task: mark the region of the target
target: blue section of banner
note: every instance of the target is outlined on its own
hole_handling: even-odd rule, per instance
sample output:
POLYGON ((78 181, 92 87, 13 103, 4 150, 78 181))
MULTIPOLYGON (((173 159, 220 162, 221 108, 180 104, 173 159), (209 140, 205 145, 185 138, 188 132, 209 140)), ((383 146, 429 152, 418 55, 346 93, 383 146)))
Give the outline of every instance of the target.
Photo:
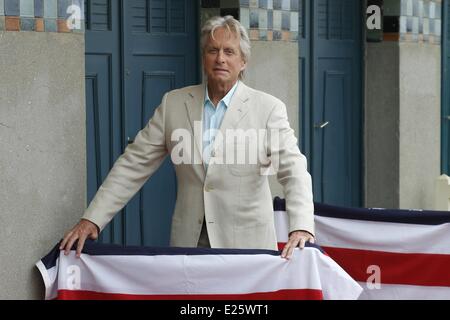
MULTIPOLYGON (((192 248, 170 247, 155 247, 133 246, 124 246, 112 244, 103 244, 95 242, 91 240, 86 240, 82 253, 93 256, 104 255, 141 255, 145 256, 164 255, 262 255, 260 254, 277 256, 281 254, 281 251, 258 249, 226 249, 204 248, 192 248)), ((60 243, 58 243, 45 257, 41 259, 46 268, 49 269, 55 266, 60 253, 59 247, 60 243)), ((315 244, 306 243, 305 247, 315 248, 323 253, 321 247, 315 244)), ((72 250, 76 250, 77 242, 73 245, 72 250)))
MULTIPOLYGON (((319 203, 314 203, 314 213, 318 216, 345 219, 362 220, 367 221, 386 222, 412 224, 431 225, 437 225, 446 223, 450 223, 450 212, 446 211, 411 210, 393 209, 363 208, 353 208, 333 206, 319 203)), ((285 211, 286 207, 285 200, 278 197, 274 198, 274 211, 285 211)))

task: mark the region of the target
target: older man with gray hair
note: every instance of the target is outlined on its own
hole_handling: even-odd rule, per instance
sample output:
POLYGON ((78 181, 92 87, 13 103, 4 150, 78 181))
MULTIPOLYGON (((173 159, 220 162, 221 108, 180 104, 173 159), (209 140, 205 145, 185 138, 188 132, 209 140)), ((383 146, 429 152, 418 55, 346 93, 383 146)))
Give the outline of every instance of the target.
POLYGON ((310 176, 307 170, 306 158, 300 152, 294 132, 289 124, 285 104, 271 95, 248 87, 241 81, 250 56, 250 42, 245 28, 231 16, 210 18, 202 28, 201 41, 203 68, 207 83, 175 90, 166 93, 151 119, 117 160, 78 224, 66 233, 60 247, 67 254, 78 239, 77 256, 80 256, 86 238, 96 239, 99 233, 126 204, 157 169, 167 155, 171 153, 172 161, 180 148, 179 141, 173 141, 173 133, 181 130, 189 135, 183 141, 184 152, 194 152, 193 156, 201 161, 174 162, 178 185, 178 192, 171 230, 171 245, 182 247, 244 248, 277 249, 271 193, 266 172, 271 168, 284 189, 287 213, 289 217, 289 239, 281 254, 283 258, 290 258, 295 247, 303 248, 306 241, 314 241, 313 197, 310 176), (238 153, 244 151, 244 161, 235 161, 234 152, 230 158, 230 150, 238 153), (251 162, 246 156, 251 147, 255 154, 251 162), (236 132, 245 133, 244 139, 236 139, 236 132), (191 141, 192 147, 185 144, 191 141))

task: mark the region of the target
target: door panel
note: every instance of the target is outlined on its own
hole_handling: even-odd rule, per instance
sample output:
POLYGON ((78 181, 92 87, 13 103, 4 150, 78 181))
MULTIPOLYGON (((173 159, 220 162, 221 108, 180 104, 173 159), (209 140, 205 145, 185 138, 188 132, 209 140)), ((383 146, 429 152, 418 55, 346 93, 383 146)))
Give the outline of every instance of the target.
POLYGON ((311 82, 309 89, 304 85, 300 88, 306 91, 305 95, 306 99, 302 99, 302 119, 304 138, 303 146, 310 162, 310 170, 312 174, 315 201, 344 206, 360 206, 362 202, 361 164, 362 136, 361 132, 362 86, 361 36, 362 24, 358 17, 362 17, 361 0, 310 0, 302 2, 301 7, 310 18, 310 26, 307 18, 303 18, 305 36, 300 38, 300 56, 306 64, 301 64, 300 76, 302 83, 311 82))
MULTIPOLYGON (((86 134, 87 150, 87 201, 90 202, 115 161, 122 151, 122 142, 121 97, 121 72, 119 6, 119 1, 97 0, 84 1, 86 21, 85 41, 86 45, 85 61, 86 79, 86 122, 87 130, 86 134)), ((105 228, 100 237, 100 241, 120 244, 123 240, 122 223, 123 213, 119 213, 109 225, 105 228)))

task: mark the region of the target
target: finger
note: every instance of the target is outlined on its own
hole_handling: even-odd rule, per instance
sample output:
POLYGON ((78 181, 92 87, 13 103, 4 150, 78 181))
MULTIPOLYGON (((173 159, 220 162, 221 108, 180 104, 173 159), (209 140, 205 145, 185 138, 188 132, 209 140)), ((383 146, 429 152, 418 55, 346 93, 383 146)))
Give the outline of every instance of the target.
POLYGON ((288 253, 286 259, 288 259, 289 260, 292 256, 294 249, 297 245, 298 244, 297 241, 293 241, 292 245, 289 248, 288 253))
POLYGON ((78 240, 78 242, 76 252, 76 256, 78 259, 81 255, 81 252, 84 246, 85 241, 88 235, 82 234, 78 240))
POLYGON ((282 252, 281 257, 284 258, 285 258, 289 247, 289 243, 286 243, 286 244, 283 249, 282 252))
POLYGON ((61 243, 59 249, 62 250, 65 246, 68 240, 72 234, 71 230, 70 232, 67 233, 64 237, 64 238, 61 243))
POLYGON ((315 238, 313 237, 312 236, 309 240, 310 243, 314 244, 315 242, 315 238))
POLYGON ((303 249, 305 245, 306 240, 304 239, 306 238, 301 238, 300 240, 300 244, 299 245, 300 249, 303 249))
POLYGON ((65 248, 65 255, 68 255, 75 242, 79 237, 78 234, 74 234, 69 240, 65 248))

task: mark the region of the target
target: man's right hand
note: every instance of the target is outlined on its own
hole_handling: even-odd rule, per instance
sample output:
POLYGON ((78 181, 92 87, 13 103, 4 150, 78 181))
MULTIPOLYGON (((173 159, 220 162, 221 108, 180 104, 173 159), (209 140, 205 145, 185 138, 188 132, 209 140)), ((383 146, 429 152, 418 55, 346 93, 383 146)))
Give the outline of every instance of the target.
POLYGON ((88 220, 81 219, 79 223, 73 227, 70 231, 66 233, 63 239, 59 248, 61 250, 65 250, 64 254, 68 255, 74 243, 78 240, 76 252, 76 257, 79 258, 81 254, 82 249, 87 238, 94 240, 98 238, 99 233, 99 229, 97 225, 88 220))

